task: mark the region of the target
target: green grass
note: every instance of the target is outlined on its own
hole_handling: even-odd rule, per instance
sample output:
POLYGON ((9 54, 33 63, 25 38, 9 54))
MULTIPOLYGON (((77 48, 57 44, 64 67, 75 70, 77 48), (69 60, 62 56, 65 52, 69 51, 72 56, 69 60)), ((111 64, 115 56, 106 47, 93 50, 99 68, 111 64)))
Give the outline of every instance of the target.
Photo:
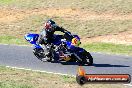
POLYGON ((132 45, 127 45, 117 44, 103 43, 88 43, 90 44, 82 45, 82 47, 83 47, 89 51, 94 52, 102 52, 112 54, 121 54, 128 55, 132 55, 132 45))
POLYGON ((0 0, 0 4, 5 3, 5 4, 9 4, 15 0, 0 0))
POLYGON ((24 79, 19 80, 21 79, 18 80, 17 78, 16 80, 14 75, 17 75, 19 73, 20 75, 20 72, 24 72, 26 71, 15 70, 17 69, 8 68, 4 66, 0 66, 0 88, 34 88, 31 83, 26 83, 22 81, 20 81, 24 79))
POLYGON ((12 81, 4 81, 0 82, 0 88, 35 88, 32 86, 27 84, 23 84, 12 81))
POLYGON ((0 76, 1 74, 0 81, 0 88, 50 88, 48 87, 53 88, 53 85, 56 88, 56 87, 58 88, 59 87, 60 88, 64 86, 66 84, 74 84, 76 83, 75 78, 75 77, 68 76, 58 75, 50 74, 46 73, 36 72, 29 70, 30 71, 24 70, 19 70, 11 68, 3 67, 5 66, 0 66, 0 76))
POLYGON ((8 7, 8 5, 10 5, 16 2, 14 1, 16 0, 0 0, 0 7, 4 6, 8 7))
POLYGON ((68 7, 72 8, 77 9, 75 8, 85 9, 89 11, 93 11, 99 13, 107 12, 120 13, 124 14, 131 13, 132 11, 132 1, 130 0, 49 0, 51 1, 47 0, 0 0, 0 4, 6 3, 8 6, 9 7, 24 8, 24 9, 27 8, 51 8, 49 7, 57 8, 61 7, 66 8, 70 8, 68 7))
POLYGON ((5 35, 4 36, 0 36, 0 43, 5 44, 18 44, 19 45, 28 44, 24 39, 20 39, 13 36, 9 36, 5 35))
POLYGON ((82 86, 78 85, 75 79, 75 77, 69 76, 58 75, 46 73, 32 71, 30 70, 20 70, 12 68, 8 68, 3 66, 0 66, 0 88, 107 88, 105 87, 110 88, 114 88, 112 87, 119 88, 124 88, 125 86, 121 84, 87 84, 82 86))

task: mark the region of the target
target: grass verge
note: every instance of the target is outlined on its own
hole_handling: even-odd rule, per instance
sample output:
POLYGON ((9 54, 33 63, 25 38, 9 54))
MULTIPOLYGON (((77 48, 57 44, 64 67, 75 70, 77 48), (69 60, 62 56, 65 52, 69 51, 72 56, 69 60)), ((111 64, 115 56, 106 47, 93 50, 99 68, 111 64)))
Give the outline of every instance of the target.
POLYGON ((123 87, 127 88, 128 87, 121 84, 87 84, 83 86, 78 85, 76 82, 75 77, 59 75, 45 73, 30 71, 24 70, 20 70, 12 68, 7 68, 3 66, 0 66, 0 88, 107 88, 105 87, 110 88, 125 88, 123 87))
POLYGON ((0 0, 0 5, 8 5, 13 4, 15 0, 0 0))
POLYGON ((18 83, 14 81, 1 81, 0 84, 0 88, 35 88, 33 86, 26 84, 22 83, 24 84, 20 83, 18 83))
POLYGON ((132 55, 132 45, 129 45, 117 44, 103 43, 91 43, 87 44, 81 46, 89 51, 94 52, 101 52, 113 54, 121 54, 128 55, 132 55))
POLYGON ((5 44, 13 44, 22 45, 26 44, 27 45, 28 44, 25 39, 25 42, 24 39, 20 39, 13 36, 2 35, 4 36, 0 36, 0 43, 5 44))

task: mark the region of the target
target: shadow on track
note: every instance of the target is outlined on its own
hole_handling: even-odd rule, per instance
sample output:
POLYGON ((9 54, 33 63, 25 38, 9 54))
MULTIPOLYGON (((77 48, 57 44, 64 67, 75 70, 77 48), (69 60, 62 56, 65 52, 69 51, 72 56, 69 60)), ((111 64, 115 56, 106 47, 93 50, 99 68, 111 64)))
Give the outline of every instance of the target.
MULTIPOLYGON (((95 64, 95 63, 91 66, 96 67, 129 67, 131 66, 122 65, 118 65, 106 64, 95 64)), ((79 63, 75 62, 59 62, 63 65, 78 65, 79 67, 79 63)), ((85 66, 89 66, 87 65, 82 65, 85 66)))
POLYGON ((105 64, 94 64, 91 66, 98 67, 129 67, 131 66, 121 65, 117 65, 105 64))
MULTIPOLYGON (((93 63, 92 67, 129 67, 131 66, 123 65, 118 65, 106 64, 97 64, 93 63)), ((59 63, 63 65, 76 65, 80 66, 80 64, 77 62, 50 62, 53 63, 59 63)), ((81 65, 83 66, 90 66, 88 65, 81 65)), ((46 60, 45 62, 47 62, 46 60)), ((44 62, 44 61, 43 60, 43 62, 44 62)))
POLYGON ((63 65, 79 65, 79 63, 75 62, 59 62, 63 65))
POLYGON ((90 66, 87 64, 83 65, 78 63, 79 62, 59 62, 63 65, 72 65, 85 66, 90 66))

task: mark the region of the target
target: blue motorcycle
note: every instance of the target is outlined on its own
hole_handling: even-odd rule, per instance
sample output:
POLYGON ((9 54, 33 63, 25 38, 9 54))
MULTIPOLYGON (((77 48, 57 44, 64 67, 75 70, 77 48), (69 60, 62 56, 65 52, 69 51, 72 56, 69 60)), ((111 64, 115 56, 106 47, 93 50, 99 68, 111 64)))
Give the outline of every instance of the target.
POLYGON ((67 32, 65 33, 63 34, 65 35, 58 35, 54 34, 54 40, 52 40, 50 44, 46 44, 46 48, 47 48, 50 54, 49 53, 49 57, 48 57, 44 54, 46 53, 45 51, 45 47, 44 47, 41 45, 37 43, 38 37, 39 39, 39 34, 31 34, 29 33, 25 35, 25 39, 30 43, 34 45, 34 47, 33 52, 36 57, 41 60, 46 58, 49 58, 45 60, 49 62, 55 61, 66 62, 77 62, 82 65, 88 64, 86 65, 92 65, 93 63, 93 59, 90 53, 88 52, 84 49, 79 47, 80 43, 80 39, 78 35, 72 35, 71 33, 67 32))

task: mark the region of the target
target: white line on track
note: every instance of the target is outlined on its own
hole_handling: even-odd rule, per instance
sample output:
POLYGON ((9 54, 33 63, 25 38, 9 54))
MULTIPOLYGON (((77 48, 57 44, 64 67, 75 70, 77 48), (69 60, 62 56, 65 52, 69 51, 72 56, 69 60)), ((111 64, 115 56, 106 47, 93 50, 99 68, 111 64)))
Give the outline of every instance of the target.
POLYGON ((75 75, 64 74, 60 73, 51 72, 38 70, 35 70, 23 68, 15 67, 9 66, 5 66, 5 67, 18 69, 23 70, 32 71, 45 73, 55 74, 59 75, 63 75, 75 77, 75 75))
POLYGON ((14 44, 10 44, 0 43, 0 45, 10 45, 21 46, 31 46, 29 45, 25 45, 27 44, 23 45, 14 44))
POLYGON ((31 47, 33 45, 23 45, 11 44, 4 44, 0 43, 0 45, 7 45, 18 46, 24 46, 31 47))
MULTIPOLYGON (((53 74, 62 75, 68 76, 77 77, 74 75, 65 74, 59 73, 49 72, 47 71, 35 70, 23 68, 15 67, 10 66, 6 66, 6 67, 11 68, 23 70, 32 71, 38 72, 47 73, 53 74)), ((128 84, 124 84, 122 85, 128 86, 132 88, 132 84, 130 83, 128 84)))
POLYGON ((130 86, 132 88, 132 84, 123 84, 126 86, 130 86))

